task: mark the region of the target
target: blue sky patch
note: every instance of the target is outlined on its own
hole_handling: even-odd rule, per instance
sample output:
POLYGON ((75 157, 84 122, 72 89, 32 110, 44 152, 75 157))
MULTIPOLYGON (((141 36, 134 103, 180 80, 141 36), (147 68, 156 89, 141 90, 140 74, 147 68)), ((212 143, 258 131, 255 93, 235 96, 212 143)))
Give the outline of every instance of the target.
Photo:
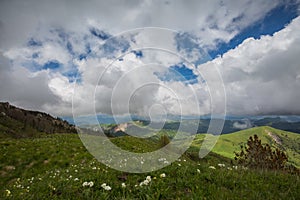
POLYGON ((77 68, 76 67, 72 68, 72 70, 61 74, 67 77, 70 83, 73 83, 75 80, 77 83, 81 83, 82 81, 82 77, 77 68))
POLYGON ((41 67, 43 68, 41 69, 53 69, 51 70, 55 69, 58 69, 61 65, 58 61, 52 60, 54 61, 49 61, 41 67))
MULTIPOLYGON (((282 4, 272 10, 262 19, 258 21, 244 29, 237 35, 228 43, 223 42, 219 43, 216 49, 209 51, 209 55, 213 58, 215 58, 219 55, 221 55, 225 53, 231 49, 233 49, 240 44, 246 39, 250 37, 257 39, 261 37, 261 35, 272 35, 276 32, 280 31, 282 29, 294 19, 298 16, 298 5, 295 3, 291 3, 286 5, 286 4, 282 5, 282 4)), ((241 16, 234 20, 239 20, 243 17, 241 16)))
POLYGON ((90 33, 98 38, 102 40, 107 40, 110 36, 111 38, 111 35, 103 31, 93 27, 91 28, 90 29, 90 33))
POLYGON ((118 55, 114 55, 116 52, 121 51, 123 53, 124 53, 130 48, 130 44, 129 43, 126 39, 127 38, 119 37, 113 37, 108 40, 106 40, 106 41, 103 45, 99 47, 101 49, 99 50, 104 50, 104 56, 111 58, 116 56, 118 55))
POLYGON ((27 43, 27 46, 36 47, 38 47, 42 46, 42 42, 35 39, 34 38, 30 38, 27 43))
POLYGON ((183 82, 187 84, 194 84, 198 83, 197 77, 198 76, 194 74, 192 70, 186 67, 186 65, 182 64, 178 64, 176 65, 170 66, 167 70, 167 71, 159 73, 160 72, 156 72, 154 73, 160 80, 168 82, 173 81, 178 81, 183 82))
POLYGON ((135 49, 134 51, 131 51, 137 56, 135 57, 139 58, 143 57, 143 54, 141 50, 136 51, 135 49))

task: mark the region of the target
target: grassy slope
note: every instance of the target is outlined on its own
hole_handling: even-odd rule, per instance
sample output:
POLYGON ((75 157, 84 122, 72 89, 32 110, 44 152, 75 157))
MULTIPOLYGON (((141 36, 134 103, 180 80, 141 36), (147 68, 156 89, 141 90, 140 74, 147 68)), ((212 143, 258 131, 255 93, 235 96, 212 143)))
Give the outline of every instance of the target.
POLYGON ((257 127, 237 132, 230 134, 221 135, 213 149, 213 153, 214 152, 229 158, 234 158, 234 151, 240 151, 240 145, 245 144, 249 137, 257 134, 262 141, 262 143, 267 143, 274 147, 278 147, 287 152, 289 158, 289 162, 293 164, 298 167, 300 167, 300 134, 293 133, 276 129, 270 127, 264 126, 262 127, 257 127), (278 136, 282 141, 282 145, 277 144, 268 134, 268 132, 278 136))
MULTIPOLYGON (((20 139, 3 138, 0 143, 0 199, 135 199, 227 199, 299 199, 300 176, 285 174, 278 172, 265 172, 240 169, 235 170, 227 167, 232 167, 229 161, 219 156, 212 154, 201 160, 194 161, 184 157, 161 170, 145 174, 127 174, 108 168, 95 160, 88 152, 77 135, 71 134, 54 134, 42 138, 20 139), (151 183, 147 186, 138 186, 148 175, 152 177, 151 183), (106 183, 112 187, 112 191, 106 191, 101 188, 101 183, 106 183), (94 187, 83 187, 82 183, 86 181, 93 181, 94 187), (217 167, 220 162, 225 163, 226 167, 217 167), (166 173, 166 178, 160 178, 160 173, 166 173), (11 196, 6 196, 6 188, 11 192, 11 196), (123 182, 127 185, 125 189, 120 186, 123 182), (126 177, 126 180, 119 180, 120 176, 126 177), (210 169, 209 166, 215 166, 217 169, 210 169)), ((114 143, 120 145, 125 149, 132 149, 138 152, 154 150, 158 147, 151 141, 126 137, 114 139, 114 143)))

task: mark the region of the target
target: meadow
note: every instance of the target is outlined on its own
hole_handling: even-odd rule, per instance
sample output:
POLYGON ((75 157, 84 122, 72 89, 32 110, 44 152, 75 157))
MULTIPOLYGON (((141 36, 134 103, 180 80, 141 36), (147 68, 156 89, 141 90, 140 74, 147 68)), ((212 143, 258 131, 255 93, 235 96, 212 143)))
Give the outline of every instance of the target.
MULTIPOLYGON (((202 159, 195 158, 195 147, 191 147, 181 158, 162 169, 148 173, 134 174, 121 172, 110 168, 98 162, 86 149, 77 134, 54 134, 50 135, 42 135, 37 138, 25 138, 21 139, 3 138, 0 143, 0 199, 7 199, 300 199, 300 175, 277 171, 270 171, 254 170, 236 166, 231 159, 212 153, 202 159)), ((157 143, 144 139, 137 139, 127 136, 112 138, 114 143, 137 152, 151 151, 159 147, 157 143)), ((166 162, 166 158, 161 158, 158 162, 166 162)))

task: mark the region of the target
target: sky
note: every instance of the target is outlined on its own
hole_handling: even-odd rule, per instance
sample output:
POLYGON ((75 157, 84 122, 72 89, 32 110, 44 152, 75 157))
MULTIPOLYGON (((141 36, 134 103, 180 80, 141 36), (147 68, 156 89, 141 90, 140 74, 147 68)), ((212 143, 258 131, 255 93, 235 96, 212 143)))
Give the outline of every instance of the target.
POLYGON ((153 117, 166 114, 183 115, 227 114, 232 115, 300 115, 300 110, 300 0, 255 0, 235 1, 227 0, 205 1, 154 1, 147 0, 113 1, 69 1, 65 0, 49 1, 29 0, 25 1, 11 0, 1 0, 0 8, 0 100, 28 109, 43 111, 56 116, 87 115, 98 113, 113 115, 137 115, 153 117))

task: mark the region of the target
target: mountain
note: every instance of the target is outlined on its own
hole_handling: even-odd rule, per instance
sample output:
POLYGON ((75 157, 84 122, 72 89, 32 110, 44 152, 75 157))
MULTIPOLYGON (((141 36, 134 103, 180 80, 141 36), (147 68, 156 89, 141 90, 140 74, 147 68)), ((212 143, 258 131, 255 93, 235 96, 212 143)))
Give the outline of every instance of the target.
MULTIPOLYGON (((300 133, 300 116, 290 115, 278 115, 256 116, 229 116, 231 115, 225 117, 224 125, 223 127, 222 134, 232 133, 237 131, 259 126, 269 126, 274 128, 297 133, 300 133)), ((199 116, 184 116, 168 115, 166 121, 162 123, 163 122, 152 121, 151 124, 151 128, 163 127, 163 129, 177 131, 180 127, 182 131, 189 132, 195 132, 195 126, 199 127, 198 128, 197 133, 206 133, 208 129, 210 122, 211 118, 220 118, 220 116, 213 116, 209 115, 199 116)), ((148 118, 134 115, 117 116, 98 114, 96 119, 94 116, 82 116, 76 117, 76 125, 82 127, 101 124, 101 125, 112 124, 118 124, 130 122, 135 121, 140 121, 147 126, 150 122, 148 118)), ((74 124, 74 119, 71 117, 62 117, 67 121, 72 124, 74 124)))
POLYGON ((52 116, 46 113, 35 111, 25 110, 11 105, 7 102, 0 102, 0 133, 2 137, 5 136, 13 137, 15 138, 30 137, 38 135, 45 133, 47 134, 58 133, 76 133, 75 126, 70 124, 66 121, 59 118, 52 117, 52 116))

